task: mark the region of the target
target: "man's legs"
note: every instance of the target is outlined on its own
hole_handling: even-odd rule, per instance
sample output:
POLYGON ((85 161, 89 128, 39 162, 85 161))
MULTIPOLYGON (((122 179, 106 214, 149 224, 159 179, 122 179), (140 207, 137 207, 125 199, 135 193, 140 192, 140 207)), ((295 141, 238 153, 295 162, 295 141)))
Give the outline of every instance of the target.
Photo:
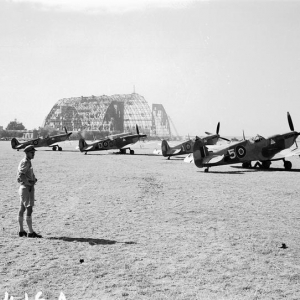
POLYGON ((32 214, 33 210, 32 206, 30 206, 26 208, 26 222, 28 227, 29 233, 33 233, 32 222, 32 214))
POLYGON ((43 237, 35 232, 34 231, 32 227, 32 216, 33 208, 34 207, 30 206, 26 208, 26 220, 29 232, 28 231, 27 237, 32 238, 41 238, 43 237))
POLYGON ((18 216, 19 228, 19 233, 21 233, 21 235, 19 234, 20 236, 24 236, 22 234, 24 231, 25 233, 23 225, 24 213, 26 209, 24 205, 21 203, 18 216))

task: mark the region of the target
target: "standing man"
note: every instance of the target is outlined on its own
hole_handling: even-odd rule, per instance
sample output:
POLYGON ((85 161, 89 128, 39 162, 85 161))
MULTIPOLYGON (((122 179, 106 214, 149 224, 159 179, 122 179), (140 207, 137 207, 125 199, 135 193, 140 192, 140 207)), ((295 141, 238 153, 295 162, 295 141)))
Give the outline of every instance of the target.
POLYGON ((34 185, 36 184, 37 180, 34 174, 32 166, 31 161, 34 157, 36 149, 31 145, 25 147, 24 151, 26 156, 22 159, 18 167, 17 180, 20 185, 19 191, 20 199, 20 207, 18 219, 19 225, 19 236, 21 237, 25 236, 32 238, 42 238, 42 236, 34 232, 32 225, 32 215, 35 197, 34 199, 34 185), (26 221, 28 228, 28 234, 23 227, 24 213, 26 210, 26 221))

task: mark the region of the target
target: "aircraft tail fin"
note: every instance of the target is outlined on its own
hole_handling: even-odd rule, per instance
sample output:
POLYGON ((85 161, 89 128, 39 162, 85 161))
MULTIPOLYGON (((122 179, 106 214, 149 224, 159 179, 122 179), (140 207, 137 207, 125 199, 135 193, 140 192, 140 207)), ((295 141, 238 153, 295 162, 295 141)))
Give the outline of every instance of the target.
POLYGON ((162 155, 164 156, 168 156, 168 153, 170 149, 170 147, 167 141, 165 140, 163 140, 161 145, 162 155))
POLYGON ((16 149, 19 144, 20 146, 20 142, 15 138, 12 138, 11 143, 12 148, 15 149, 16 149))
POLYGON ((85 140, 85 139, 81 137, 79 140, 79 148, 81 152, 82 152, 86 151, 84 150, 88 145, 85 140))
POLYGON ((208 156, 208 150, 206 146, 205 145, 203 140, 199 138, 200 139, 196 139, 193 150, 194 162, 197 167, 202 168, 203 166, 203 161, 206 156, 208 156))

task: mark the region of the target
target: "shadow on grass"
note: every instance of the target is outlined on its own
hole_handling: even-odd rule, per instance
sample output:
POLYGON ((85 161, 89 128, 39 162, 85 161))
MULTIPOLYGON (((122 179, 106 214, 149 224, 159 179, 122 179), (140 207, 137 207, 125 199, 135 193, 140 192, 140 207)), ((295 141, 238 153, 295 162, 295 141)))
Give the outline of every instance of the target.
POLYGON ((254 171, 263 172, 269 172, 276 171, 293 172, 300 172, 300 169, 295 169, 287 170, 283 168, 271 168, 271 167, 268 169, 264 169, 257 167, 258 168, 254 168, 248 169, 250 168, 244 168, 241 166, 231 166, 232 168, 243 169, 248 171, 249 172, 256 172, 254 171))
POLYGON ((88 243, 91 245, 110 245, 118 243, 127 244, 136 244, 136 242, 121 242, 110 240, 103 239, 87 238, 83 238, 61 237, 51 237, 47 239, 54 240, 60 240, 68 242, 79 242, 88 243))
MULTIPOLYGON (((207 173, 208 175, 209 173, 216 174, 222 174, 237 175, 243 175, 245 172, 245 171, 213 171, 209 170, 207 173)), ((207 172, 202 171, 198 171, 198 173, 205 173, 207 172)), ((250 171, 251 173, 252 172, 254 171, 250 171)), ((249 171, 246 171, 246 172, 249 172, 249 171)))
POLYGON ((129 156, 127 155, 134 156, 152 156, 159 157, 163 157, 163 156, 151 153, 136 153, 132 155, 129 153, 124 154, 117 152, 111 152, 106 154, 111 155, 122 155, 129 156))
POLYGON ((59 153, 68 152, 75 152, 80 153, 80 151, 75 149, 73 150, 64 150, 64 149, 61 151, 57 151, 59 150, 55 151, 51 150, 52 149, 48 150, 50 149, 42 150, 38 149, 37 151, 42 152, 55 152, 59 153))

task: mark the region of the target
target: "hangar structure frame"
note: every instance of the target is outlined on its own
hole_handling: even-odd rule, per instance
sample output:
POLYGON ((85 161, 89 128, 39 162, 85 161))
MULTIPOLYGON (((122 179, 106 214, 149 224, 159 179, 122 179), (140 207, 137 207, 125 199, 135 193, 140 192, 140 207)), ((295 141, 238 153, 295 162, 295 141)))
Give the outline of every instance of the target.
POLYGON ((45 119, 42 127, 50 127, 59 130, 66 126, 68 131, 81 131, 85 130, 94 131, 104 131, 109 134, 125 132, 135 132, 135 126, 138 125, 141 131, 149 136, 170 137, 171 133, 169 118, 162 104, 152 104, 152 112, 144 97, 136 93, 131 94, 106 96, 98 96, 63 98, 57 101, 45 119))

